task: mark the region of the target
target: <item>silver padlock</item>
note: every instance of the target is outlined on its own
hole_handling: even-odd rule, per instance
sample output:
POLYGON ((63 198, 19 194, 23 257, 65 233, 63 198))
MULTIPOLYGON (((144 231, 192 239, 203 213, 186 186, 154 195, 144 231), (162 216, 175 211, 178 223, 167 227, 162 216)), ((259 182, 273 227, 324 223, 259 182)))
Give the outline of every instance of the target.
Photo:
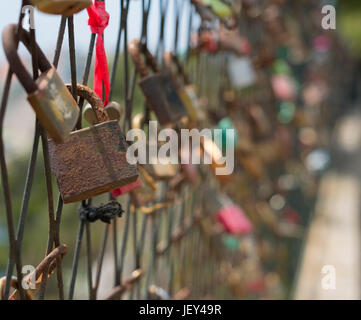
POLYGON ((240 89, 248 87, 253 85, 256 81, 256 74, 251 61, 249 57, 238 57, 232 54, 229 58, 228 65, 228 73, 233 87, 240 89))

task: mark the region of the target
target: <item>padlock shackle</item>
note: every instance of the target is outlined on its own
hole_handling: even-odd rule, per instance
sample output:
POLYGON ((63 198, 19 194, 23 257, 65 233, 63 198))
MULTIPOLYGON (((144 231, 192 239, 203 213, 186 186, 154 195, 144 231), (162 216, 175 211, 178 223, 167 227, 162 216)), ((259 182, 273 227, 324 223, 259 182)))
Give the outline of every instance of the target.
POLYGON ((147 78, 150 74, 148 69, 150 68, 154 73, 158 73, 161 71, 154 56, 150 52, 146 47, 146 46, 141 44, 140 40, 132 40, 128 45, 128 51, 132 59, 137 71, 140 74, 141 78, 147 78), (144 56, 144 60, 142 59, 142 55, 144 56))
POLYGON ((163 55, 164 65, 173 83, 177 90, 181 90, 182 87, 173 69, 173 62, 174 62, 172 53, 168 51, 165 51, 163 55))
POLYGON ((176 55, 172 54, 172 58, 174 63, 176 64, 178 71, 178 73, 182 76, 184 83, 184 85, 191 85, 192 83, 188 75, 185 70, 183 65, 179 59, 180 58, 176 55))
POLYGON ((161 70, 158 65, 158 63, 156 59, 144 44, 141 44, 140 48, 145 58, 145 61, 147 65, 151 68, 154 73, 158 73, 162 71, 161 70))
MULTIPOLYGON (((99 124, 100 123, 101 123, 109 121, 109 119, 108 115, 105 111, 105 109, 102 101, 95 91, 90 88, 86 86, 81 84, 77 84, 77 88, 76 93, 79 97, 87 101, 91 106, 95 114, 99 124)), ((71 84, 66 84, 67 88, 72 92, 72 88, 71 84)))
MULTIPOLYGON (((20 82, 28 94, 35 92, 38 88, 34 80, 31 76, 27 71, 19 56, 18 51, 18 40, 22 42, 30 53, 31 49, 30 33, 21 28, 18 36, 18 25, 14 24, 8 24, 4 29, 2 33, 2 40, 4 51, 10 66, 11 71, 15 73, 20 82)), ((41 72, 45 72, 53 67, 37 44, 35 44, 38 58, 38 65, 41 72)))
POLYGON ((132 124, 132 128, 137 129, 142 129, 144 123, 145 117, 143 113, 139 113, 133 117, 132 124))
POLYGON ((185 86, 190 85, 191 85, 191 82, 182 64, 177 55, 167 51, 165 51, 163 56, 164 60, 165 66, 173 79, 176 79, 176 75, 174 75, 174 73, 172 69, 172 63, 176 66, 178 73, 181 77, 185 86))

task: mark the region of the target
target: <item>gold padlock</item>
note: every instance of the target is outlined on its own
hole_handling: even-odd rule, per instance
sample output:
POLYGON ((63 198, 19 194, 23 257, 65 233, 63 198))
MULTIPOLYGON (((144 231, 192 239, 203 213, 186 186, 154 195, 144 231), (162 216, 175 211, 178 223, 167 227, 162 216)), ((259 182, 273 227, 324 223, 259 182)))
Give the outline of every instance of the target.
MULTIPOLYGON (((77 123, 79 112, 78 105, 66 87, 56 70, 49 62, 39 47, 36 46, 38 57, 38 65, 42 73, 38 79, 34 81, 23 65, 17 51, 17 31, 18 27, 15 23, 5 27, 2 35, 3 47, 11 69, 16 75, 28 94, 28 100, 35 112, 41 124, 47 131, 55 143, 62 143, 67 139, 77 123)), ((30 36, 28 32, 22 30, 19 35, 20 40, 30 51, 30 36)))
POLYGON ((221 182, 227 182, 231 181, 232 177, 232 174, 224 175, 217 175, 217 172, 219 168, 223 168, 227 165, 226 164, 222 159, 222 151, 212 139, 205 137, 204 138, 201 142, 202 151, 207 154, 210 158, 211 162, 210 166, 217 179, 221 182))
POLYGON ((147 169, 152 178, 156 180, 169 180, 173 178, 177 173, 179 170, 179 166, 174 164, 169 163, 165 164, 159 162, 157 163, 146 165, 144 165, 147 169))
POLYGON ((75 14, 88 7, 92 4, 92 0, 32 0, 33 4, 37 7, 39 11, 50 14, 54 14, 68 16, 75 14))
MULTIPOLYGON (((169 163, 165 164, 159 163, 162 162, 152 158, 153 159, 148 159, 150 160, 150 164, 144 164, 143 166, 151 177, 155 180, 169 180, 173 178, 177 173, 179 170, 179 165, 169 163)), ((136 115, 135 115, 132 121, 132 127, 135 129, 141 129, 144 123, 144 115, 140 113, 136 115)))

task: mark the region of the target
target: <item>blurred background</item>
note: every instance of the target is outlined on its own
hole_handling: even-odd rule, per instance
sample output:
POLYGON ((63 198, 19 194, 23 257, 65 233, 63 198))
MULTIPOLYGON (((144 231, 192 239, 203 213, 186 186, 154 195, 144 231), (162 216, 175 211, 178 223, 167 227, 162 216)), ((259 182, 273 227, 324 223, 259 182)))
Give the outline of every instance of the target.
MULTIPOLYGON (((261 194, 268 194, 268 185, 261 179, 253 178, 251 188, 247 189, 247 178, 243 179, 243 171, 252 170, 252 164, 246 164, 234 174, 242 177, 234 183, 222 185, 222 190, 236 202, 240 204, 255 226, 255 238, 262 267, 263 283, 257 282, 260 271, 250 263, 254 280, 244 285, 248 267, 237 261, 244 255, 237 251, 240 246, 253 253, 254 240, 238 240, 226 235, 217 240, 230 251, 230 255, 214 265, 227 275, 227 289, 215 282, 205 284, 202 293, 194 293, 193 298, 211 297, 216 298, 317 299, 361 299, 360 247, 361 133, 360 95, 361 81, 361 2, 357 0, 342 1, 320 1, 320 5, 330 3, 337 7, 337 34, 342 50, 328 53, 333 58, 324 64, 312 62, 309 66, 317 65, 307 82, 302 76, 298 79, 301 95, 307 95, 305 88, 310 85, 309 95, 316 95, 324 90, 332 104, 321 103, 317 113, 319 127, 309 130, 301 130, 292 122, 287 122, 288 129, 305 148, 299 152, 299 162, 285 160, 283 165, 269 165, 268 171, 288 193, 277 190, 267 197, 267 210, 261 194), (335 266, 336 274, 336 290, 327 290, 322 287, 322 280, 328 273, 322 273, 323 266, 335 266), (277 219, 294 224, 278 224, 276 234, 268 228, 272 223, 272 214, 268 214, 268 206, 276 215, 277 219), (312 85, 312 81, 323 76, 325 87, 312 85), (317 134, 318 143, 309 147, 308 142, 317 134), (347 59, 337 56, 341 53, 347 55, 347 59), (329 73, 324 75, 325 67, 329 73)), ((28 105, 25 92, 15 78, 9 96, 3 132, 15 222, 20 211, 28 163, 34 137, 35 117, 33 110, 28 105)), ((23 242, 23 264, 37 265, 45 255, 48 223, 43 157, 39 151, 23 242)), ((61 242, 67 244, 69 248, 63 267, 66 280, 65 287, 68 288, 77 231, 77 203, 64 206, 61 225, 61 242)), ((57 40, 56 36, 60 23, 60 17, 48 15, 35 10, 36 39, 47 56, 52 59, 57 40)), ((87 22, 88 14, 84 11, 74 16, 77 70, 79 76, 83 72, 91 35, 87 22)), ((111 17, 109 25, 104 34, 104 39, 109 65, 113 63, 120 16, 120 1, 108 0, 105 6, 111 17)), ((215 55, 203 60, 201 68, 195 58, 190 58, 187 67, 194 79, 197 68, 208 69, 203 82, 203 93, 211 91, 217 84, 213 78, 221 61, 215 55)), ((160 0, 153 0, 149 14, 148 31, 148 44, 151 51, 156 53, 160 29, 160 0)), ((0 277, 5 275, 8 262, 9 247, 3 199, 1 195, 0 200, 0 277)), ((138 39, 141 35, 142 1, 131 1, 128 19, 128 40, 138 39)), ((178 54, 183 57, 188 51, 188 33, 189 17, 192 7, 187 0, 180 17, 178 54)), ((21 1, 0 1, 0 30, 10 23, 17 23, 21 1)), ((165 29, 165 50, 173 50, 176 10, 176 1, 169 0, 165 29)), ((86 255, 83 247, 80 263, 75 298, 87 298, 86 255)), ((113 280, 105 275, 112 270, 111 248, 109 246, 104 262, 99 298, 105 298, 113 280)), ((68 36, 66 32, 58 70, 66 83, 71 81, 68 48, 68 36)), ((102 243, 103 224, 93 224, 91 237, 94 258, 102 243)), ((119 65, 113 100, 123 101, 122 65, 119 65)), ((0 55, 0 93, 2 94, 8 68, 5 55, 2 49, 0 55)), ((136 87, 132 113, 143 111, 144 99, 140 91, 136 87)), ((50 281, 46 298, 56 298, 56 281, 50 281)), ((191 28, 195 32, 201 25, 201 18, 194 13, 191 28)), ((201 276, 203 267, 199 265, 188 272, 207 283, 201 276)), ((223 115, 217 108, 210 108, 209 118, 222 119, 223 115)), ((31 58, 21 45, 20 54, 29 67, 31 58)), ((247 101, 255 92, 245 88, 240 96, 247 101)), ((208 105, 215 105, 219 93, 213 90, 215 97, 208 97, 208 105)), ((194 251, 198 242, 194 240, 184 250, 194 251)), ((200 188, 199 192, 207 199, 212 198, 209 192, 200 188)), ((225 90, 229 98, 225 103, 232 103, 232 90, 225 90)), ((297 65, 291 62, 293 74, 297 73, 297 65)), ((132 271, 131 264, 125 264, 126 273, 132 271)), ((107 196, 97 198, 98 203, 106 201, 107 196)), ((168 257, 157 268, 166 267, 168 257)), ((132 262, 133 257, 127 252, 126 259, 132 262)), ((315 59, 329 59, 319 54, 315 59)), ((120 227, 124 228, 124 221, 119 221, 120 227)), ((287 118, 287 105, 283 105, 287 118)), ((164 283, 158 273, 159 283, 164 283)), ((126 201, 121 199, 122 204, 126 207, 126 201)), ((266 151, 266 145, 259 144, 266 151)), ((176 265, 179 258, 173 258, 176 265)), ((294 15, 299 9, 295 6, 294 15)), ((282 140, 281 132, 277 139, 282 140)), ((202 261, 192 260, 194 264, 202 261)), ((58 190, 54 181, 53 188, 58 190)))

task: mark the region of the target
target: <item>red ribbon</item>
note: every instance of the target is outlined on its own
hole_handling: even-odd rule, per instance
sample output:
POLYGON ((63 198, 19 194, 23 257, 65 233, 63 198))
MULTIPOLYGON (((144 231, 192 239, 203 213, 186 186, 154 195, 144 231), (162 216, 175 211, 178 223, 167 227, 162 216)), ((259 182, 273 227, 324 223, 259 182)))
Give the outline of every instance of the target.
POLYGON ((110 88, 109 72, 108 67, 106 54, 104 46, 103 37, 103 33, 109 22, 109 13, 105 9, 105 2, 95 0, 94 3, 87 10, 89 18, 88 21, 88 25, 90 26, 92 34, 97 34, 96 51, 95 63, 94 78, 94 90, 99 96, 101 99, 103 96, 103 82, 104 84, 105 96, 104 105, 106 106, 108 103, 110 88))

